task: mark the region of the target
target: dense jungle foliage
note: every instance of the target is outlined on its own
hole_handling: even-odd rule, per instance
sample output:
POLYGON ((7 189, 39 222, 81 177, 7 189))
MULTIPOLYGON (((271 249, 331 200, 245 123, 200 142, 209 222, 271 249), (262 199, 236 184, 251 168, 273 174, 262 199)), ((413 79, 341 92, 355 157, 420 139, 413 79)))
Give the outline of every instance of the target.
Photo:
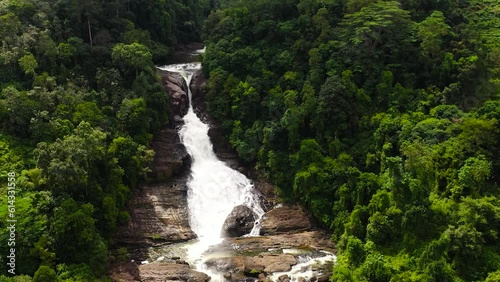
POLYGON ((173 47, 177 44, 199 39, 202 24, 210 8, 210 1, 140 0, 118 0, 106 1, 84 0, 0 0, 0 195, 0 281, 42 281, 100 281, 113 254, 109 254, 108 247, 117 224, 126 222, 130 216, 123 210, 127 199, 145 173, 154 153, 148 147, 153 132, 167 123, 167 96, 154 69, 154 62, 163 62, 172 55, 173 47), (15 209, 16 229, 16 277, 8 278, 9 245, 7 185, 9 172, 15 173, 16 195, 15 209))
POLYGON ((253 1, 224 1, 207 19, 203 35, 207 48, 202 68, 209 79, 206 87, 209 112, 223 123, 232 144, 244 160, 264 170, 284 201, 302 202, 333 234, 331 239, 338 243, 339 255, 331 281, 500 281, 500 134, 499 130, 500 108, 500 2, 493 0, 435 1, 413 0, 386 1, 378 0, 257 0, 253 1))

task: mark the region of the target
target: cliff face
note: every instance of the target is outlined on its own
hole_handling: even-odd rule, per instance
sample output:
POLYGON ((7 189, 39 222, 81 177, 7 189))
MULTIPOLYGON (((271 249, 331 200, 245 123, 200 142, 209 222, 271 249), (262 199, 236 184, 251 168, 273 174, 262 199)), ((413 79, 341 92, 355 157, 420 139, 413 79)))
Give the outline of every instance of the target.
POLYGON ((165 88, 169 96, 170 126, 156 133, 153 138, 151 146, 155 152, 155 156, 151 166, 151 171, 146 182, 141 184, 128 204, 130 219, 127 225, 121 226, 118 230, 114 240, 117 245, 127 247, 134 258, 139 259, 146 257, 144 253, 148 247, 186 241, 196 238, 196 234, 189 228, 187 202, 187 188, 186 184, 190 166, 192 160, 180 140, 176 129, 182 125, 182 116, 188 109, 187 87, 182 77, 178 74, 164 71, 159 71, 165 88))

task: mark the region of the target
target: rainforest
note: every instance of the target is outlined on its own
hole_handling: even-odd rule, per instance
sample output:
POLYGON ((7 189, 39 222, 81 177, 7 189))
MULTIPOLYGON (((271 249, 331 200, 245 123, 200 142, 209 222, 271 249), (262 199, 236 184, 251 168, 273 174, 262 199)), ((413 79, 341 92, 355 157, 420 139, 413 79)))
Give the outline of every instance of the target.
POLYGON ((500 3, 495 0, 159 0, 0 0, 0 282, 113 281, 109 266, 127 257, 127 249, 115 243, 118 230, 133 219, 128 205, 151 175, 151 166, 159 155, 152 146, 155 136, 166 128, 176 128, 177 114, 157 67, 175 61, 180 47, 199 41, 206 47, 201 59, 203 107, 237 155, 239 162, 271 185, 280 205, 300 205, 335 246, 336 258, 327 278, 332 282, 357 281, 392 282, 409 281, 500 281, 500 3), (13 246, 8 239, 15 238, 15 276, 9 264, 13 246))

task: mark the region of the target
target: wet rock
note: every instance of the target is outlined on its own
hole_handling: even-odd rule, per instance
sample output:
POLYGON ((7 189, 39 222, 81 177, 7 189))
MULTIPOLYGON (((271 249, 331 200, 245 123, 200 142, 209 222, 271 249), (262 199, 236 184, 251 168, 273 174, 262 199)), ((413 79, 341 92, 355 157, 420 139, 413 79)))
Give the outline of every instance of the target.
POLYGON ((136 263, 132 262, 128 262, 126 263, 122 263, 111 265, 109 269, 109 273, 108 274, 112 281, 120 281, 137 282, 141 281, 138 268, 139 267, 136 263))
POLYGON ((260 274, 259 274, 257 282, 273 282, 270 278, 266 277, 266 275, 262 273, 260 274))
POLYGON ((317 278, 317 281, 320 282, 328 282, 330 280, 331 274, 327 275, 323 275, 317 278))
POLYGON ((232 273, 230 272, 225 272, 223 275, 224 278, 228 280, 231 280, 232 276, 232 273))
POLYGON ((261 235, 268 235, 288 233, 294 233, 313 230, 314 228, 313 219, 306 213, 304 209, 296 205, 291 206, 284 206, 273 209, 266 213, 263 218, 261 224, 261 235))
POLYGON ((249 256, 239 256, 216 258, 207 260, 206 263, 209 267, 214 267, 220 271, 229 271, 238 274, 244 274, 247 276, 257 273, 266 273, 285 272, 291 269, 293 265, 297 264, 297 261, 294 256, 287 254, 282 254, 278 255, 261 255, 253 257, 249 256))
POLYGON ((251 171, 252 179, 254 179, 254 186, 256 190, 261 195, 260 199, 260 203, 264 210, 264 211, 268 211, 274 206, 278 203, 278 198, 275 192, 275 186, 268 182, 265 177, 262 173, 258 172, 251 171))
POLYGON ((241 253, 255 253, 256 251, 260 251, 264 252, 270 249, 297 248, 301 248, 307 246, 310 248, 326 250, 334 253, 335 245, 330 239, 330 237, 326 232, 317 230, 316 231, 312 231, 293 234, 281 234, 268 236, 248 237, 226 238, 221 244, 212 247, 208 252, 211 253, 226 252, 227 250, 236 249, 241 253))
POLYGON ((255 257, 248 263, 247 267, 252 267, 252 264, 256 266, 260 266, 260 265, 264 266, 264 272, 269 273, 282 272, 291 270, 293 265, 297 264, 297 260, 291 255, 284 254, 277 256, 269 256, 255 257))
POLYGON ((230 144, 225 137, 226 133, 223 129, 217 126, 210 126, 209 131, 208 129, 208 134, 213 145, 213 146, 215 153, 220 154, 231 154, 232 152, 232 155, 226 155, 227 158, 233 159, 237 159, 237 155, 236 153, 230 145, 230 144))
POLYGON ((225 221, 222 228, 222 237, 235 237, 242 236, 249 233, 252 229, 255 221, 258 217, 251 209, 244 205, 239 205, 234 208, 228 216, 225 221))
POLYGON ((203 88, 205 84, 206 80, 201 70, 198 70, 194 71, 193 76, 191 82, 191 87, 192 95, 193 107, 196 111, 201 112, 206 112, 206 108, 205 99, 203 91, 203 88))
POLYGON ((179 124, 183 122, 183 120, 181 116, 177 115, 174 116, 174 121, 175 123, 179 123, 179 124))
POLYGON ((244 281, 244 277, 254 277, 258 273, 264 273, 268 275, 279 272, 287 272, 298 262, 296 257, 300 252, 296 253, 292 252, 283 253, 281 249, 298 249, 307 252, 319 252, 316 250, 322 250, 334 252, 335 245, 331 241, 329 236, 325 231, 316 230, 297 233, 272 235, 255 237, 248 237, 226 238, 221 244, 211 247, 207 252, 207 256, 214 257, 206 262, 209 267, 213 267, 222 273, 228 271, 233 272, 232 281, 244 281))
POLYGON ((181 264, 188 265, 189 267, 189 263, 183 260, 176 260, 175 263, 177 264, 181 264))
POLYGON ((280 282, 288 282, 290 281, 290 277, 288 275, 285 274, 280 276, 279 275, 278 280, 280 282))
POLYGON ((162 263, 160 264, 151 264, 143 265, 139 266, 139 274, 141 281, 146 282, 159 282, 175 280, 177 281, 196 282, 206 282, 210 280, 210 278, 207 274, 190 269, 189 265, 181 264, 162 263))

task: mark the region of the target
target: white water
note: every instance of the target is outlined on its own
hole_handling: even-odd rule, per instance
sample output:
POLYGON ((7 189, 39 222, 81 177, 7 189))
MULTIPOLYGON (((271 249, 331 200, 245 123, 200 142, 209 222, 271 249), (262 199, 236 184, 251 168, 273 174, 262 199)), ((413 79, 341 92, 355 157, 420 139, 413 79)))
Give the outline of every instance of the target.
MULTIPOLYGON (((188 112, 183 118, 184 124, 179 133, 181 139, 192 159, 191 172, 190 178, 187 184, 188 188, 188 198, 189 220, 191 228, 198 236, 198 242, 188 246, 188 260, 195 265, 198 270, 207 271, 203 264, 202 255, 209 247, 222 241, 221 230, 225 220, 235 206, 243 204, 252 209, 260 218, 264 213, 253 190, 253 183, 239 172, 230 168, 223 162, 218 159, 213 150, 212 144, 208 135, 209 126, 201 121, 193 111, 191 90, 188 88, 189 106, 188 112)), ((191 63, 165 66, 160 69, 181 73, 189 87, 193 71, 200 68, 200 63, 191 63)), ((254 228, 250 235, 258 235, 258 228, 254 228)))
MULTIPOLYGON (((291 278, 291 281, 296 281, 299 277, 303 277, 307 280, 318 275, 314 268, 314 266, 322 265, 329 262, 335 262, 336 256, 332 253, 324 251, 320 251, 326 255, 321 257, 313 258, 309 256, 298 256, 298 264, 294 265, 290 271, 286 272, 282 272, 274 273, 268 277, 273 281, 278 281, 279 276, 286 274, 291 278)), ((284 253, 287 253, 287 250, 283 250, 284 253)), ((294 253, 293 251, 289 253, 294 253)))

